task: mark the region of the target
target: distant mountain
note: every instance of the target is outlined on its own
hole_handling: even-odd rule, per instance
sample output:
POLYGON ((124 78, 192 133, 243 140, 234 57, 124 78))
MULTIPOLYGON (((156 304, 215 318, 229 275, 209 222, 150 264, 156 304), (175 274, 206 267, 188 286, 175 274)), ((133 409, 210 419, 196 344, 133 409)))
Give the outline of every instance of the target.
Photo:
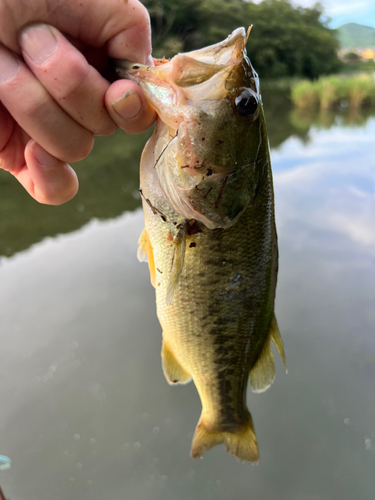
POLYGON ((349 49, 352 48, 364 48, 375 47, 375 29, 370 27, 354 23, 347 23, 338 28, 338 36, 341 48, 349 49))

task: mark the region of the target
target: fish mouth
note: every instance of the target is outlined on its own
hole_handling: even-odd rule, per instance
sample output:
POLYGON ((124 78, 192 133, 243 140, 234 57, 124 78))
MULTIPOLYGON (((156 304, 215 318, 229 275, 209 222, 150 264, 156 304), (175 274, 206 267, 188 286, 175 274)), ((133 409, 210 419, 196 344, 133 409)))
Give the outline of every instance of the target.
MULTIPOLYGON (((242 68, 245 59, 251 67, 247 58, 245 49, 252 25, 246 31, 243 27, 237 29, 223 41, 205 48, 177 55, 170 59, 153 59, 154 66, 147 65, 120 60, 114 60, 116 71, 120 77, 129 79, 139 84, 144 92, 148 101, 166 123, 169 121, 165 111, 166 106, 183 106, 190 102, 195 102, 203 100, 215 100, 225 98, 232 89, 241 86, 239 80, 244 77, 242 68)), ((252 69, 252 79, 255 93, 257 90, 257 76, 252 69)))
POLYGON ((225 40, 204 48, 177 55, 170 59, 153 59, 154 66, 150 66, 142 64, 129 62, 124 60, 115 60, 115 64, 116 70, 121 77, 126 78, 137 75, 133 72, 144 71, 158 71, 159 67, 163 67, 176 57, 183 57, 187 60, 192 59, 208 66, 210 65, 219 68, 226 65, 235 63, 237 59, 241 59, 253 25, 250 25, 247 31, 242 27, 233 31, 225 40))

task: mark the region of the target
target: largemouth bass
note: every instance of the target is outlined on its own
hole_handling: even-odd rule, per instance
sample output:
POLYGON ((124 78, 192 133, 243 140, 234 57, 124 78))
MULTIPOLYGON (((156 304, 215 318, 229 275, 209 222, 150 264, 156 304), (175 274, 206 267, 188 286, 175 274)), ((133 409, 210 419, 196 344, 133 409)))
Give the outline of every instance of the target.
POLYGON ((274 212, 274 200, 268 141, 258 77, 247 56, 245 48, 250 29, 239 28, 221 43, 196 51, 177 55, 170 60, 155 60, 155 67, 118 61, 119 75, 137 82, 158 114, 155 130, 142 155, 140 181, 145 221, 145 228, 140 239, 139 260, 148 260, 152 285, 156 288, 157 314, 163 330, 162 363, 165 376, 169 384, 186 383, 193 379, 202 403, 202 413, 192 442, 191 455, 195 458, 201 457, 205 451, 222 442, 229 452, 241 461, 258 462, 258 446, 251 416, 246 405, 246 390, 249 377, 252 389, 257 392, 267 389, 274 379, 275 369, 270 340, 274 342, 285 364, 284 350, 274 315, 274 304, 278 262, 278 251, 274 212))

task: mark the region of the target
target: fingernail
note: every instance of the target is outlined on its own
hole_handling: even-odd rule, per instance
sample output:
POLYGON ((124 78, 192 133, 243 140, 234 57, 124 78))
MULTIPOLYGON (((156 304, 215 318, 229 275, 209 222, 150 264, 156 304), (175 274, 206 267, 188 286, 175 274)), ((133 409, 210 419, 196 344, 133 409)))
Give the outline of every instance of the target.
POLYGON ((54 166, 60 161, 57 159, 45 150, 37 143, 34 141, 32 141, 29 146, 29 149, 39 163, 43 166, 49 168, 54 166))
POLYGON ((148 66, 154 66, 153 58, 152 58, 151 54, 147 56, 146 59, 145 64, 148 66))
POLYGON ((26 54, 34 63, 39 65, 44 63, 52 56, 56 49, 57 45, 57 41, 52 31, 48 25, 42 24, 38 24, 27 27, 23 30, 20 37, 20 43, 23 50, 26 54))
POLYGON ((122 119, 130 120, 136 118, 140 114, 142 107, 142 103, 140 98, 138 94, 135 90, 131 90, 123 96, 111 104, 114 110, 122 119))
POLYGON ((13 78, 18 72, 21 66, 20 61, 15 57, 7 50, 0 47, 0 82, 4 82, 13 78))

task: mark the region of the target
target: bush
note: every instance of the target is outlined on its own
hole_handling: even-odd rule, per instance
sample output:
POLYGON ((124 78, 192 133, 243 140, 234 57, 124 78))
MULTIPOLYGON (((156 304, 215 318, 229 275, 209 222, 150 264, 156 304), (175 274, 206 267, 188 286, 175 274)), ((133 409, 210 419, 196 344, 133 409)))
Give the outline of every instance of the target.
POLYGON ((320 107, 320 109, 330 109, 345 104, 352 108, 357 108, 363 106, 375 105, 375 79, 366 73, 348 77, 331 76, 322 78, 313 82, 309 81, 300 81, 292 85, 291 94, 292 101, 296 107, 301 109, 306 108, 320 107))
POLYGON ((293 85, 291 91, 291 99, 295 106, 301 109, 304 108, 313 108, 317 106, 319 102, 319 90, 316 82, 306 81, 302 81, 293 85))

